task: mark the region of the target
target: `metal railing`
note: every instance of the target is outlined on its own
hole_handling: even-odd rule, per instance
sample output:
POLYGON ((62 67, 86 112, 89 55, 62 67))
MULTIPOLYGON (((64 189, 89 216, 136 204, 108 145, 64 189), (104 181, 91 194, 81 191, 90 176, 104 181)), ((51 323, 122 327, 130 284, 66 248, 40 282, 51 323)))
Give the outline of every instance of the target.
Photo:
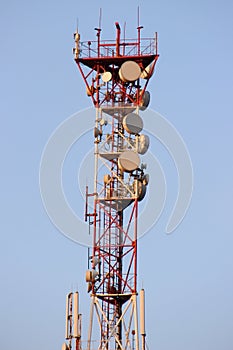
MULTIPOLYGON (((118 57, 125 56, 136 56, 157 54, 157 34, 154 38, 144 38, 140 40, 140 42, 136 41, 132 39, 126 39, 120 42, 119 54, 118 57)), ((96 41, 88 41, 80 42, 80 49, 79 47, 80 52, 79 57, 82 58, 111 57, 117 57, 116 50, 116 40, 101 40, 100 42, 96 41)))

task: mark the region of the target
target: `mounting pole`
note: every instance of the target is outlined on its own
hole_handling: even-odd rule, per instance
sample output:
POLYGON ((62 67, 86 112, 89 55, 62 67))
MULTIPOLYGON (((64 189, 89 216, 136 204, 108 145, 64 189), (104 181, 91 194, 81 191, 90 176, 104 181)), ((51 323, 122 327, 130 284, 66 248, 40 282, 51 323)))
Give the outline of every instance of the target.
POLYGON ((116 56, 119 57, 120 55, 120 37, 121 31, 120 26, 118 22, 115 23, 117 31, 116 44, 116 56))

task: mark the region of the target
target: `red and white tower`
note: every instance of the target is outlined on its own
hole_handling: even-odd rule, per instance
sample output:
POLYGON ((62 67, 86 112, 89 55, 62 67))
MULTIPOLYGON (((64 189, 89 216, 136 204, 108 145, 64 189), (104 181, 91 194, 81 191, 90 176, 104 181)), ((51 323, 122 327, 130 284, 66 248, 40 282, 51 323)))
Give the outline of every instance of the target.
MULTIPOLYGON (((85 220, 90 224, 90 231, 93 235, 93 246, 90 251, 90 266, 86 273, 86 280, 91 299, 90 316, 87 345, 85 346, 88 350, 95 349, 118 350, 133 349, 145 349, 145 322, 144 289, 139 292, 139 308, 137 304, 138 295, 137 284, 137 270, 138 202, 145 198, 149 178, 141 159, 149 146, 149 137, 143 133, 143 112, 149 104, 150 96, 147 87, 154 70, 158 58, 157 45, 157 32, 153 38, 141 39, 141 31, 143 27, 138 25, 136 39, 130 39, 122 38, 120 25, 116 21, 116 40, 101 40, 101 28, 96 28, 96 41, 81 42, 79 32, 74 33, 75 45, 74 54, 77 65, 86 86, 86 91, 92 101, 95 108, 93 119, 95 154, 94 192, 90 193, 86 187, 86 203, 85 220)), ((76 349, 81 347, 81 335, 78 308, 78 295, 70 293, 67 298, 67 339, 76 338, 76 349), (73 312, 73 304, 77 305, 73 312), (71 331, 74 324, 75 332, 71 331)))

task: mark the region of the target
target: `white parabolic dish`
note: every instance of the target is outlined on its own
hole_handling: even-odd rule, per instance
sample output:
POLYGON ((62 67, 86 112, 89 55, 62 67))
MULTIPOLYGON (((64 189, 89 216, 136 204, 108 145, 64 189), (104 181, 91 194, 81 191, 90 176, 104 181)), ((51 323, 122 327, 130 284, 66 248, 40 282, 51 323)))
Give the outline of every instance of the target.
POLYGON ((121 80, 125 82, 130 82, 135 81, 140 78, 141 73, 141 69, 139 65, 136 62, 132 61, 127 61, 122 64, 120 69, 119 72, 119 76, 121 80))
POLYGON ((137 114, 135 113, 131 113, 127 115, 126 115, 123 120, 123 126, 126 131, 131 134, 137 134, 141 132, 143 128, 143 121, 141 117, 137 114))
POLYGON ((131 150, 127 150, 129 151, 125 151, 119 156, 118 161, 118 165, 121 170, 127 172, 131 172, 135 170, 139 167, 140 162, 140 158, 138 154, 135 152, 131 150))
POLYGON ((102 73, 101 77, 103 81, 103 82, 107 83, 108 82, 112 79, 112 75, 111 72, 107 71, 103 73, 102 73))

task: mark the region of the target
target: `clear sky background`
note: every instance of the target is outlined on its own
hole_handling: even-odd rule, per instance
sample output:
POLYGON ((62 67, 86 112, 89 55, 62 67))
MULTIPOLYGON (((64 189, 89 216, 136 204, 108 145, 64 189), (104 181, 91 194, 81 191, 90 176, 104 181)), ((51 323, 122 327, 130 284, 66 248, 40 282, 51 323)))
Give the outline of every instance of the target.
MULTIPOLYGON (((139 284, 143 284, 146 291, 147 313, 147 340, 151 349, 162 350, 232 350, 233 346, 233 231, 232 227, 233 179, 232 153, 233 149, 233 4, 231 0, 163 1, 86 1, 15 1, 1 2, 0 11, 0 66, 1 164, 0 323, 0 348, 6 350, 59 350, 64 340, 65 310, 65 296, 72 289, 78 288, 80 292, 81 311, 84 316, 84 332, 88 321, 89 297, 86 292, 85 274, 87 255, 86 249, 70 241, 57 231, 46 214, 41 201, 38 182, 39 167, 42 151, 50 135, 59 124, 72 114, 91 105, 72 55, 73 34, 78 16, 81 40, 93 40, 95 36, 94 27, 98 26, 99 7, 102 7, 102 38, 115 39, 114 21, 127 22, 127 33, 129 37, 136 36, 137 16, 137 4, 141 9, 141 23, 144 27, 142 34, 148 38, 158 31, 160 56, 156 72, 150 84, 152 98, 150 107, 165 116, 176 128, 184 138, 192 159, 194 171, 194 189, 192 203, 185 218, 173 235, 166 235, 164 231, 175 197, 177 180, 174 165, 165 150, 158 146, 158 154, 154 151, 163 166, 168 182, 168 199, 163 214, 156 227, 140 241, 139 256, 139 284)), ((75 186, 76 173, 70 172, 74 198, 80 211, 84 205, 75 186)))

